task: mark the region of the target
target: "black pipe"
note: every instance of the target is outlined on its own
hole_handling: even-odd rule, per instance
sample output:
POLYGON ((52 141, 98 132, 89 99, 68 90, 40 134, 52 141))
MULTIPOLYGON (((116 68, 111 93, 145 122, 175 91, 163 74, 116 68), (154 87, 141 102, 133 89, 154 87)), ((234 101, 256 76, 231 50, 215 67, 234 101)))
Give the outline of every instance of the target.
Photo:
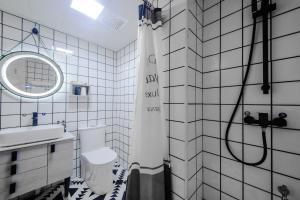
MULTIPOLYGON (((225 143, 228 150, 232 157, 236 159, 238 161, 244 164, 252 166, 256 166, 262 164, 265 160, 267 156, 267 148, 266 135, 265 128, 262 129, 262 131, 263 149, 264 149, 262 158, 259 161, 251 163, 238 158, 233 152, 229 143, 229 136, 230 130, 232 123, 240 104, 240 102, 242 98, 249 74, 253 55, 255 40, 256 27, 257 23, 256 24, 256 19, 254 16, 253 22, 253 26, 251 43, 248 62, 245 75, 240 92, 238 98, 238 99, 232 113, 228 124, 226 129, 225 136, 225 143)), ((250 119, 253 120, 255 119, 250 119)))
MULTIPOLYGON (((251 163, 238 158, 233 152, 229 143, 229 136, 230 130, 232 123, 240 104, 241 99, 242 99, 245 87, 249 74, 252 60, 255 42, 257 20, 256 20, 258 16, 260 11, 257 11, 257 4, 256 0, 252 0, 253 21, 253 25, 252 36, 249 55, 246 71, 245 76, 243 80, 241 89, 239 94, 238 99, 232 113, 228 124, 226 129, 225 136, 225 143, 228 150, 232 157, 236 159, 238 161, 244 164, 252 166, 256 166, 262 164, 265 160, 267 156, 267 148, 266 135, 265 128, 262 129, 262 136, 264 151, 263 150, 263 155, 259 161, 251 163)), ((254 117, 253 119, 250 120, 254 120, 254 117)))
POLYGON ((269 39, 268 22, 269 4, 269 0, 262 0, 261 5, 262 16, 263 32, 262 31, 263 37, 263 86, 260 88, 263 90, 263 94, 269 94, 270 87, 269 82, 269 46, 268 37, 269 39))
POLYGON ((261 159, 256 162, 245 162, 244 160, 240 159, 236 156, 234 154, 229 143, 229 136, 230 130, 232 123, 240 104, 242 98, 249 74, 254 49, 255 39, 256 26, 257 18, 261 16, 263 17, 263 69, 264 75, 263 73, 264 80, 263 78, 264 83, 262 87, 264 94, 268 94, 270 87, 268 79, 268 71, 269 73, 268 64, 268 50, 269 52, 268 43, 268 13, 276 9, 276 4, 269 4, 269 0, 262 0, 262 5, 260 10, 257 10, 257 0, 252 0, 253 24, 252 38, 250 48, 250 52, 245 75, 240 92, 238 98, 237 102, 234 108, 225 132, 225 143, 228 150, 232 157, 238 161, 244 164, 252 166, 256 166, 262 164, 265 160, 267 156, 267 147, 266 134, 265 130, 269 124, 273 124, 281 126, 286 126, 286 120, 284 120, 287 114, 282 113, 279 117, 269 122, 267 113, 260 113, 259 120, 255 120, 254 118, 250 116, 250 112, 244 119, 244 122, 251 124, 255 123, 260 125, 262 129, 263 150, 263 154, 261 159))

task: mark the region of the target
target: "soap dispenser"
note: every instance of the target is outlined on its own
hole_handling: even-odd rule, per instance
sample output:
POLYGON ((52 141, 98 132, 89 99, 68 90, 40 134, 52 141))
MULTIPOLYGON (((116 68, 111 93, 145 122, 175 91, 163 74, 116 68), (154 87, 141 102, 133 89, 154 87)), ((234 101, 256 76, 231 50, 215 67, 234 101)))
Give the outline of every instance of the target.
POLYGON ((38 112, 33 112, 32 115, 32 126, 38 126, 38 112))

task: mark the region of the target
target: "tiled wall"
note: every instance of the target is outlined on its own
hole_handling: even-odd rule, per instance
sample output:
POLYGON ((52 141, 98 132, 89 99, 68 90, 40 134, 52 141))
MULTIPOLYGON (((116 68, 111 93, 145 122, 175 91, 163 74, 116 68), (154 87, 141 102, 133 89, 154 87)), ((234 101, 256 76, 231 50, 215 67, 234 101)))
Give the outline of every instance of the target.
POLYGON ((169 134, 171 166, 172 172, 173 199, 202 199, 202 160, 201 155, 202 147, 201 126, 201 120, 202 78, 202 1, 190 0, 175 0, 167 3, 164 7, 163 42, 167 50, 163 55, 166 60, 166 66, 161 66, 166 74, 167 81, 164 85, 166 96, 165 103, 165 109, 167 112, 167 125, 169 134))
MULTIPOLYGON (((41 53, 48 56, 59 64, 64 74, 64 83, 60 91, 51 97, 39 100, 30 100, 18 97, 13 95, 2 87, 0 89, 0 108, 1 112, 0 121, 0 128, 31 126, 32 122, 32 112, 40 112, 39 124, 53 124, 63 120, 67 122, 67 130, 78 137, 77 131, 79 126, 93 125, 99 123, 107 124, 107 144, 112 147, 112 141, 110 138, 112 131, 113 78, 114 62, 114 52, 110 50, 77 38, 70 35, 30 21, 8 13, 0 11, 0 45, 1 55, 4 54, 29 34, 34 26, 38 28, 41 36, 40 41, 37 37, 35 42, 31 36, 12 51, 32 51, 41 53), (77 97, 71 96, 70 90, 71 86, 70 81, 76 81, 85 82, 90 85, 90 91, 89 100, 85 97, 77 97), (75 54, 69 55, 52 51, 52 46, 60 47, 72 50, 75 54), (46 49, 41 45, 41 41, 45 43, 46 49)), ((74 153, 73 176, 80 176, 80 155, 79 136, 74 143, 74 153)))
POLYGON ((300 199, 300 144, 299 123, 300 111, 299 106, 300 99, 299 92, 300 84, 299 80, 300 74, 299 62, 300 48, 300 0, 277 0, 277 10, 273 12, 271 32, 273 36, 270 44, 272 53, 270 65, 272 91, 270 95, 263 95, 260 89, 262 81, 262 52, 261 47, 262 27, 260 22, 258 26, 254 57, 242 104, 234 120, 230 135, 231 145, 236 155, 250 163, 259 160, 262 155, 262 149, 261 128, 248 125, 242 123, 244 111, 250 111, 255 118, 259 112, 267 112, 271 118, 277 117, 280 112, 287 112, 288 128, 282 128, 268 127, 267 132, 268 154, 266 162, 256 168, 240 164, 231 157, 225 147, 224 135, 227 124, 240 89, 248 57, 252 25, 251 9, 249 0, 204 0, 203 60, 203 191, 205 200, 233 199, 250 200, 256 199, 265 200, 279 200, 280 198, 277 187, 283 184, 287 185, 291 192, 289 199, 293 200, 300 199))
POLYGON ((116 52, 116 65, 114 69, 114 97, 113 106, 114 110, 113 115, 113 148, 117 153, 120 164, 126 168, 128 167, 129 145, 129 141, 130 133, 132 129, 132 125, 134 114, 134 99, 136 80, 136 75, 135 71, 136 67, 137 47, 137 43, 138 42, 134 41, 129 44, 123 48, 116 52))
POLYGON ((187 42, 187 65, 186 69, 187 75, 186 87, 187 93, 187 136, 186 140, 188 145, 187 150, 188 173, 187 177, 188 181, 187 199, 199 200, 202 199, 202 69, 202 38, 203 30, 202 32, 203 20, 203 1, 197 0, 188 0, 187 21, 188 19, 187 34, 188 39, 187 42))

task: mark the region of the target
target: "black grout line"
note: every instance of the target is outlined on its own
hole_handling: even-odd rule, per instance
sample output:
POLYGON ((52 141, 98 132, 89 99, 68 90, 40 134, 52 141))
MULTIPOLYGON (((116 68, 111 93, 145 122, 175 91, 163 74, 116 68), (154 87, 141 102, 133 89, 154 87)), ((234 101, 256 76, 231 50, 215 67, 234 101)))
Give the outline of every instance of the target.
MULTIPOLYGON (((59 33, 66 34, 66 33, 56 29, 54 29, 48 26, 44 25, 41 26, 44 27, 48 29, 50 29, 54 31, 59 33)), ((6 14, 9 15, 13 16, 17 18, 21 18, 21 17, 12 13, 5 11, 1 10, 1 12, 6 14)), ((28 22, 30 22, 34 24, 38 24, 40 23, 27 19, 25 20, 28 22)), ((74 38, 78 38, 76 36, 69 34, 68 35, 74 38)), ((103 46, 97 45, 98 46, 104 48, 103 46)), ((2 15, 2 20, 3 18, 3 13, 2 15)), ((55 39, 53 38, 48 38, 51 39, 55 39)))
MULTIPOLYGON (((273 145, 274 141, 273 134, 273 125, 271 125, 270 130, 270 134, 271 134, 270 138, 271 142, 270 149, 271 149, 270 156, 271 170, 270 168, 271 173, 270 178, 270 182, 271 200, 275 199, 274 198, 274 194, 275 195, 273 190, 274 180, 274 157, 273 145)), ((273 64, 272 60, 273 56, 273 51, 272 47, 273 39, 271 39, 269 45, 269 53, 271 62, 269 62, 268 68, 270 65, 270 69, 271 68, 269 73, 271 74, 270 79, 270 111, 271 119, 274 113, 273 112, 273 64)), ((272 12, 269 13, 270 18, 269 23, 269 38, 273 38, 273 30, 272 32, 273 26, 273 19, 272 12)), ((270 4, 272 4, 272 0, 270 0, 270 4)))
POLYGON ((220 200, 222 199, 222 194, 224 194, 234 199, 238 200, 240 200, 227 193, 221 190, 219 190, 219 189, 204 182, 203 185, 205 185, 209 187, 214 189, 215 190, 219 191, 220 193, 220 200))
MULTIPOLYGON (((253 144, 244 142, 242 140, 242 142, 235 140, 228 140, 229 142, 237 144, 245 145, 258 148, 262 149, 264 147, 262 146, 253 144)), ((266 149, 271 150, 283 153, 290 154, 297 156, 300 156, 300 153, 297 153, 284 150, 273 148, 269 147, 266 149)), ((221 140, 225 141, 225 139, 223 138, 220 139, 220 138, 213 136, 205 134, 204 133, 203 138, 207 137, 208 138, 219 140, 221 140)))
MULTIPOLYGON (((168 51, 170 53, 166 55, 168 55, 168 86, 171 86, 171 37, 169 36, 168 39, 168 51)), ((168 35, 172 34, 172 13, 172 0, 169 0, 169 26, 168 35)), ((169 158, 171 155, 171 139, 170 141, 171 133, 171 120, 168 120, 168 138, 169 136, 168 145, 168 150, 169 158)), ((168 103, 172 102, 171 101, 171 87, 168 87, 168 103)), ((168 104, 168 119, 172 118, 171 117, 171 104, 168 104)), ((185 8, 184 10, 173 16, 173 18, 182 13, 186 11, 185 8)), ((172 168, 171 158, 170 157, 171 172, 173 171, 172 168)), ((174 191, 173 188, 171 189, 172 193, 174 191)), ((174 156, 172 156, 176 158, 178 157, 174 156)))
POLYGON ((204 10, 204 13, 208 10, 218 5, 223 1, 225 0, 220 0, 220 1, 214 4, 207 8, 204 8, 203 12, 204 10))
MULTIPOLYGON (((230 176, 226 174, 222 173, 220 173, 210 168, 208 168, 204 166, 203 168, 206 170, 208 170, 212 172, 220 174, 222 176, 226 177, 230 179, 241 183, 241 180, 238 179, 230 176)), ((249 183, 245 182, 244 181, 244 185, 246 185, 254 188, 266 193, 271 194, 271 192, 265 190, 257 186, 255 186, 249 183)), ((272 194, 278 197, 281 197, 275 194, 272 194)))
POLYGON ((169 38, 174 36, 178 34, 179 33, 180 33, 185 30, 187 29, 185 28, 183 28, 173 33, 162 39, 163 40, 169 39, 169 38))
MULTIPOLYGON (((198 158, 197 145, 196 146, 195 144, 195 149, 196 155, 194 155, 191 159, 195 158, 195 165, 196 173, 191 177, 196 176, 196 182, 195 187, 196 187, 194 192, 196 195, 196 199, 198 199, 198 194, 197 189, 198 183, 198 179, 197 172, 198 174, 197 168, 198 170, 198 158)), ((198 29, 198 21, 197 17, 196 17, 193 14, 189 9, 189 11, 193 16, 195 18, 196 18, 196 33, 195 34, 189 29, 196 37, 197 39, 198 29)), ((197 102, 197 89, 195 86, 194 91, 194 101, 197 102)), ((197 127, 197 123, 194 123, 195 132, 194 133, 194 137, 197 138, 197 127)), ((194 105, 195 112, 194 113, 194 119, 197 119, 197 105, 194 105)), ((194 78, 195 78, 194 83, 196 86, 197 82, 197 74, 195 70, 194 72, 194 78)), ((194 57, 195 61, 195 66, 197 66, 197 60, 198 62, 197 55, 194 57)), ((199 16, 198 15, 198 6, 196 6, 196 16, 199 16)), ((198 42, 196 42, 196 52, 198 52, 198 42)), ((197 140, 198 139, 196 139, 195 143, 197 144, 197 140)), ((198 0, 194 0, 196 4, 197 1, 198 0)), ((191 197, 193 196, 192 194, 191 197)), ((188 5, 188 2, 187 3, 188 5)))
MULTIPOLYGON (((281 58, 277 59, 270 60, 269 62, 276 62, 285 60, 294 59, 299 59, 300 57, 300 55, 296 56, 294 56, 281 58)), ((237 68, 246 67, 246 65, 242 64, 244 65, 238 66, 233 66, 222 68, 221 71, 226 70, 234 69, 237 68)), ((262 64, 262 62, 252 62, 251 67, 254 67, 255 65, 262 64)), ((213 72, 217 72, 219 70, 209 70, 211 71, 207 71, 201 72, 204 74, 213 72)), ((242 49, 241 47, 240 49, 242 49)))
MULTIPOLYGON (((71 47, 76 48, 83 51, 87 51, 87 49, 84 49, 76 45, 77 46, 75 46, 71 44, 66 43, 62 43, 60 42, 61 45, 66 45, 71 47)), ((5 37, 3 35, 3 39, 4 39, 8 40, 17 42, 20 41, 13 38, 5 37)), ((88 60, 88 58, 86 57, 82 57, 78 55, 76 56, 77 55, 72 55, 69 57, 76 57, 81 59, 88 60)), ((2 24, 5 27, 9 27, 13 29, 20 30, 20 31, 22 30, 14 27, 12 27, 8 26, 10 25, 2 24)), ((23 44, 25 44, 31 46, 37 46, 34 44, 28 43, 24 41, 23 44)), ((41 47, 42 49, 52 51, 52 48, 47 48, 41 47)), ((27 32, 23 30, 22 32, 24 32, 29 34, 32 32, 27 32)), ((43 39, 48 39, 42 36, 39 36, 43 39)), ((107 58, 113 59, 112 58, 114 57, 107 56, 107 58)), ((104 56, 106 55, 100 54, 97 55, 100 56, 104 56)), ((97 62, 96 61, 96 60, 91 59, 91 61, 97 62)), ((107 64, 109 65, 113 67, 113 65, 111 64, 107 64)), ((97 54, 96 53, 91 51, 91 53, 97 54)), ((48 40, 54 40, 52 39, 48 38, 50 39, 48 40)), ((65 34, 68 35, 69 37, 69 34, 65 34)), ((83 65, 82 67, 84 67, 83 65)))
MULTIPOLYGON (((273 170, 273 173, 279 175, 292 179, 298 181, 300 181, 300 178, 289 175, 279 172, 273 170)), ((256 166, 252 168, 256 169, 260 169, 263 170, 267 172, 271 172, 272 171, 268 169, 263 167, 256 166)), ((210 152, 203 150, 203 153, 208 153, 206 154, 212 155, 218 157, 221 155, 219 155, 215 153, 210 152)), ((225 159, 236 162, 236 163, 240 163, 239 162, 232 158, 227 157, 223 156, 221 156, 224 160, 225 159)))
MULTIPOLYGON (((300 33, 300 29, 299 31, 297 31, 285 34, 275 37, 274 37, 271 39, 268 40, 271 41, 281 39, 285 37, 287 37, 299 34, 300 33)), ((247 44, 247 45, 235 47, 231 49, 227 49, 220 52, 223 54, 231 51, 237 50, 241 48, 250 47, 250 44, 247 44)), ((210 57, 218 55, 220 53, 214 53, 212 54, 211 54, 203 56, 204 59, 210 57)), ((255 42, 255 45, 262 44, 262 41, 257 41, 259 42, 255 42)), ((217 39, 219 38, 214 38, 217 39)), ((269 61, 270 62, 273 60, 269 61)))
MULTIPOLYGON (((219 121, 220 119, 219 126, 219 163, 220 161, 219 165, 220 175, 222 172, 222 156, 221 158, 222 152, 222 139, 221 141, 222 135, 222 125, 221 121, 222 117, 222 104, 221 106, 222 101, 221 96, 222 98, 222 86, 221 88, 222 80, 222 74, 220 70, 221 68, 222 58, 221 54, 222 46, 221 34, 222 30, 222 26, 221 22, 222 18, 221 19, 222 11, 222 0, 220 0, 219 3, 219 16, 220 14, 219 21, 220 19, 219 28, 219 67, 219 105, 218 104, 219 110, 219 121)), ((223 176, 219 175, 219 181, 220 199, 222 199, 222 177, 223 176)))

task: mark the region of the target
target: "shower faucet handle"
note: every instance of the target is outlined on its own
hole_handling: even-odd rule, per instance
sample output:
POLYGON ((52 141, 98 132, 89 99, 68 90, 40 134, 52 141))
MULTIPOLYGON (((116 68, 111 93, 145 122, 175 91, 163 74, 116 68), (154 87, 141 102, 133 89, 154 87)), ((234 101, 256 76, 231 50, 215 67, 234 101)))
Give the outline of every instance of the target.
POLYGON ((283 119, 287 117, 287 114, 285 113, 279 113, 278 116, 283 119))
POLYGON ((247 117, 251 115, 251 112, 249 111, 245 111, 245 113, 244 113, 246 117, 247 117))
POLYGON ((259 113, 259 115, 258 120, 251 116, 251 114, 249 111, 245 111, 245 113, 244 122, 248 124, 255 124, 259 125, 263 128, 267 128, 269 124, 270 125, 271 125, 279 127, 283 127, 287 126, 287 120, 285 119, 287 116, 287 114, 285 113, 279 113, 278 116, 270 121, 269 121, 268 117, 268 113, 259 113))
POLYGON ((287 116, 287 114, 285 113, 279 113, 278 117, 273 119, 271 122, 272 125, 280 127, 283 127, 287 126, 287 120, 285 119, 287 116))
POLYGON ((245 110, 244 115, 245 113, 244 122, 248 124, 252 124, 256 123, 256 121, 254 117, 252 117, 250 111, 246 111, 245 110))

